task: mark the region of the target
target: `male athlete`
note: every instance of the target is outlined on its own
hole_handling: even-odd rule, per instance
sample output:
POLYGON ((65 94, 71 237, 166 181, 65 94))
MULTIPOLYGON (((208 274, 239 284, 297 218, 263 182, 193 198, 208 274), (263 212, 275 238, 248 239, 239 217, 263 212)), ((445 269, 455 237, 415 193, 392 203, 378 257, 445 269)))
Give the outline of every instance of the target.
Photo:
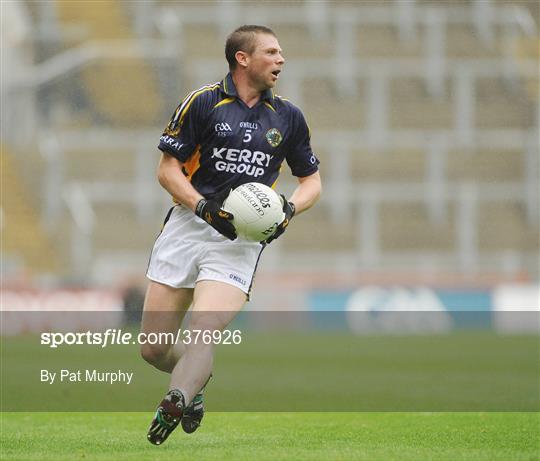
MULTIPOLYGON (((187 310, 192 305, 189 330, 223 330, 242 308, 248 297, 259 257, 266 245, 281 235, 293 217, 311 207, 318 199, 321 189, 318 161, 311 149, 309 131, 301 111, 289 102, 275 95, 272 90, 285 63, 276 35, 265 26, 246 25, 233 31, 226 41, 225 52, 230 71, 221 82, 205 86, 189 94, 178 107, 160 140, 161 157, 158 169, 158 181, 172 196, 177 205, 170 210, 152 251, 147 274, 150 280, 145 299, 142 329, 144 333, 177 332, 187 310), (231 221, 233 216, 220 207, 231 189, 248 182, 259 182, 271 186, 276 182, 284 159, 298 180, 298 186, 288 201, 282 196, 285 218, 271 237, 260 243, 238 239, 231 221)), ((152 444, 161 445, 180 422, 185 432, 190 433, 197 429, 203 416, 202 391, 211 375, 213 360, 213 345, 198 341, 179 344, 144 344, 141 349, 142 357, 158 369, 171 373, 169 391, 159 405, 147 436, 152 444)))

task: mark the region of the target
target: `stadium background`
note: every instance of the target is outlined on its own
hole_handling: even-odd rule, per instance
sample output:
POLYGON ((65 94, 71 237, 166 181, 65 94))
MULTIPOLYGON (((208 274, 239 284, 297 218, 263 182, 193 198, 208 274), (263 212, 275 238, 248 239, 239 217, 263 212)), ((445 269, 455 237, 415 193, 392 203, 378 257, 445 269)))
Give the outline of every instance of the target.
MULTIPOLYGON (((536 1, 469 1, 277 2, 1 1, 1 96, 2 394, 1 447, 8 459, 152 459, 156 454, 143 438, 155 398, 166 385, 166 376, 145 365, 134 348, 65 347, 54 351, 40 346, 30 331, 110 328, 123 325, 123 311, 141 308, 148 255, 171 200, 156 182, 157 141, 174 108, 189 90, 221 79, 227 71, 222 51, 226 34, 242 23, 262 23, 275 29, 287 60, 277 91, 301 107, 311 127, 313 148, 321 160, 324 194, 315 208, 295 219, 285 236, 271 245, 261 262, 247 316, 252 315, 244 348, 219 348, 215 379, 206 394, 210 412, 196 438, 175 434, 164 448, 178 460, 197 452, 201 459, 538 459, 538 379, 538 318, 514 311, 539 310, 539 7, 536 1), (107 388, 93 383, 46 386, 35 383, 41 367, 118 367, 119 363, 138 372, 137 386, 107 388), (278 332, 257 337, 257 329, 277 326, 278 332), (53 323, 50 313, 28 313, 37 310, 63 311, 53 323), (295 311, 276 315, 255 310, 295 311), (492 335, 494 331, 533 334, 492 335), (330 413, 355 410, 369 413, 330 413), (296 410, 326 413, 291 413, 296 410)), ((290 193, 295 182, 285 167, 277 189, 290 193)))
MULTIPOLYGON (((490 308, 500 296, 521 308, 538 306, 522 299, 519 286, 539 283, 538 3, 531 1, 422 2, 418 1, 346 2, 109 2, 2 2, 2 272, 4 288, 50 290, 65 288, 110 289, 133 296, 142 288, 149 251, 171 200, 155 181, 157 139, 176 105, 190 89, 221 79, 227 70, 222 51, 225 35, 240 23, 265 23, 275 29, 287 60, 277 91, 303 108, 311 127, 313 146, 322 163, 324 193, 317 207, 295 220, 287 234, 266 253, 259 270, 252 307, 310 308, 314 290, 340 293, 330 304, 343 305, 342 295, 367 286, 404 287, 413 303, 419 302, 415 287, 484 291, 490 308)), ((286 167, 277 188, 289 192, 294 183, 286 167)), ((393 287, 387 296, 397 296, 393 287)))
MULTIPOLYGON (((347 297, 361 287, 383 287, 383 298, 366 293, 362 310, 403 302, 423 304, 417 288, 426 286, 434 297, 431 306, 446 305, 435 289, 483 293, 482 308, 535 308, 539 269, 539 177, 538 4, 533 1, 513 1, 243 2, 127 2, 109 0, 88 2, 2 2, 2 271, 5 300, 40 303, 64 289, 111 290, 135 306, 139 303, 149 251, 171 200, 155 181, 158 137, 178 102, 189 90, 220 79, 227 72, 222 47, 227 33, 241 23, 264 23, 275 29, 287 60, 277 91, 301 107, 311 126, 313 148, 321 160, 325 192, 316 208, 296 219, 285 237, 274 244, 260 265, 252 308, 308 309, 319 302, 317 294, 337 296, 330 304, 347 304, 347 297)), ((280 191, 291 191, 294 181, 286 167, 277 186, 280 191)), ((461 300, 462 308, 475 308, 475 299, 461 300)))

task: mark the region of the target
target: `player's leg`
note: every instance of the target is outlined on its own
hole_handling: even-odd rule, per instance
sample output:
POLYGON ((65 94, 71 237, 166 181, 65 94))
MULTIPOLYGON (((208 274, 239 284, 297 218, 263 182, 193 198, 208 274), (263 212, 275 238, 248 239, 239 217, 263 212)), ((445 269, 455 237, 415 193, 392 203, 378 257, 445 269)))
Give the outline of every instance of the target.
MULTIPOLYGON (((218 249, 210 247, 205 251, 201 263, 201 269, 195 290, 193 308, 189 329, 211 332, 224 329, 242 308, 245 303, 263 247, 258 244, 236 242, 232 244, 220 245, 218 249)), ((171 386, 186 390, 187 398, 191 398, 189 391, 197 388, 211 373, 213 361, 214 344, 204 344, 204 340, 187 347, 184 357, 180 360, 171 377, 171 386), (196 381, 190 383, 189 378, 196 381)), ((199 426, 204 414, 202 398, 203 387, 193 398, 190 404, 184 411, 182 427, 186 433, 193 433, 199 426)))
MULTIPOLYGON (((152 444, 161 445, 182 420, 185 432, 191 433, 199 426, 203 416, 202 399, 197 401, 196 396, 206 384, 211 374, 213 362, 213 343, 205 344, 203 339, 185 344, 185 350, 172 372, 169 391, 159 406, 148 433, 148 439, 152 444), (184 421, 183 413, 187 408, 187 414, 184 421)), ((241 309, 246 301, 246 294, 238 288, 222 282, 212 281, 201 281, 196 284, 194 292, 192 315, 189 326, 190 330, 205 330, 212 331, 224 329, 241 309)))
POLYGON ((206 386, 210 380, 212 376, 211 374, 207 382, 199 392, 195 396, 189 405, 184 409, 182 418, 181 423, 183 429, 186 433, 190 434, 196 431, 201 424, 202 420, 204 416, 204 411, 203 394, 206 386))
MULTIPOLYGON (((175 288, 150 280, 146 293, 141 328, 141 332, 147 335, 151 333, 169 333, 176 334, 181 324, 187 310, 191 304, 193 297, 193 289, 183 288, 175 288)), ((170 373, 173 369, 184 351, 184 347, 182 343, 176 345, 164 339, 155 344, 146 343, 141 345, 141 355, 148 362, 160 370, 170 373)))
MULTIPOLYGON (((235 286, 222 282, 210 280, 202 280, 197 283, 195 288, 192 312, 189 327, 190 331, 222 331, 234 318, 244 305, 246 301, 246 294, 235 286)), ((215 344, 211 341, 203 341, 203 335, 199 335, 198 341, 192 341, 186 345, 185 351, 172 372, 170 389, 180 389, 183 393, 186 401, 191 402, 200 389, 205 385, 212 372, 214 351, 215 344)), ((196 337, 192 333, 192 338, 196 337)))
MULTIPOLYGON (((144 307, 142 325, 141 329, 143 333, 170 333, 174 336, 181 324, 186 311, 191 303, 193 295, 193 289, 176 289, 160 283, 150 281, 147 292, 144 307)), ((160 404, 151 423, 147 436, 150 442, 157 445, 161 444, 176 427, 180 422, 185 405, 180 394, 176 391, 168 394, 160 404)), ((172 372, 183 351, 183 345, 175 345, 171 342, 163 340, 155 344, 141 344, 141 354, 143 358, 160 370, 172 372)))
POLYGON ((190 344, 186 344, 185 352, 173 371, 171 378, 170 392, 180 394, 180 398, 184 403, 188 403, 183 410, 183 415, 181 421, 183 430, 188 433, 194 432, 200 425, 204 415, 203 398, 202 392, 211 375, 213 362, 213 344, 205 344, 201 337, 195 342, 196 335, 195 330, 207 331, 223 330, 241 309, 246 301, 246 294, 238 288, 222 282, 214 281, 199 281, 196 286, 194 296, 193 307, 189 327, 192 332, 190 344))
MULTIPOLYGON (((202 402, 194 399, 210 378, 213 362, 213 343, 205 344, 201 338, 185 345, 185 351, 172 371, 170 390, 159 406, 148 433, 148 440, 152 443, 158 445, 162 444, 183 418, 184 409, 188 410, 186 420, 183 425, 186 432, 192 432, 199 426, 203 415, 202 402)), ((222 331, 241 309, 246 301, 246 294, 240 289, 226 283, 214 281, 201 281, 196 284, 194 292, 192 316, 190 320, 189 330, 222 331)))
MULTIPOLYGON (((235 291, 235 287, 225 284, 225 287, 218 285, 218 289, 222 288, 231 287, 232 300, 225 300, 221 298, 204 299, 207 293, 209 294, 216 293, 212 285, 208 285, 209 282, 200 282, 199 289, 196 296, 197 302, 194 303, 194 312, 189 328, 192 330, 203 330, 207 329, 211 331, 215 329, 223 330, 242 307, 246 299, 246 295, 242 292, 235 291), (217 314, 220 319, 217 329, 213 322, 209 323, 203 318, 209 315, 214 317, 213 313, 217 314), (235 305, 236 309, 230 310, 229 305, 235 305), (223 312, 219 312, 220 309, 227 309, 223 312)), ((201 424, 204 415, 203 396, 203 392, 206 385, 211 375, 203 387, 195 396, 189 405, 185 408, 181 422, 182 427, 185 432, 190 434, 196 431, 201 424)), ((221 291, 217 291, 219 292, 221 297, 221 291)))

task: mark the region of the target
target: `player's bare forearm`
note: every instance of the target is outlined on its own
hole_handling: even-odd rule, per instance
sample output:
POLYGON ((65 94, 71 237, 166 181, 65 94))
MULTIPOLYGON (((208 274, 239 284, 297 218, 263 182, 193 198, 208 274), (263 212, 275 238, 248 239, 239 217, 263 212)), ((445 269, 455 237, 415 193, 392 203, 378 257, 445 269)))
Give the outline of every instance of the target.
POLYGON ((174 199, 194 211, 197 204, 203 197, 190 183, 182 172, 182 163, 174 157, 166 153, 162 153, 158 168, 157 174, 160 185, 171 194, 174 199))
POLYGON ((310 208, 316 203, 320 196, 322 186, 321 185, 321 180, 319 172, 317 172, 309 176, 298 178, 299 184, 288 201, 292 202, 295 206, 295 214, 297 215, 310 208))

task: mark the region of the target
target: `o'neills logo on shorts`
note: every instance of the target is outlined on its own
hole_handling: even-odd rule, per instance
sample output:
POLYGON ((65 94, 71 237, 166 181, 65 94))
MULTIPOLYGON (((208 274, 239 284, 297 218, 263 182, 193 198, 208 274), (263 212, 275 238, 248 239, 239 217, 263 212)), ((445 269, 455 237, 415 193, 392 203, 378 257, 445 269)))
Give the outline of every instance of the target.
POLYGON ((230 274, 229 277, 231 279, 245 286, 247 285, 247 282, 245 280, 238 276, 234 274, 230 274))
POLYGON ((263 175, 269 165, 272 156, 260 151, 251 151, 247 149, 217 148, 213 148, 212 159, 217 159, 215 166, 216 170, 225 172, 245 174, 249 176, 258 177, 263 175))

